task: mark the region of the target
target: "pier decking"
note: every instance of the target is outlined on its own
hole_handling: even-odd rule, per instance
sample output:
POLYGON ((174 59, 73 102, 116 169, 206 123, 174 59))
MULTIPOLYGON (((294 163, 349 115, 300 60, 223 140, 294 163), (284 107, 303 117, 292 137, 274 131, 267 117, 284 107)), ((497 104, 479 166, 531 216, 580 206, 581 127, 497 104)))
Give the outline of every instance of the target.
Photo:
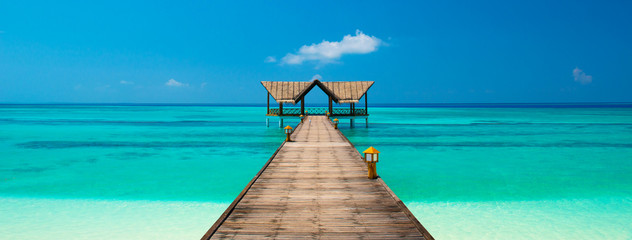
POLYGON ((284 142, 224 213, 201 239, 249 239, 258 238, 293 239, 298 238, 331 239, 434 239, 405 206, 380 178, 371 180, 367 178, 367 168, 360 155, 342 133, 335 129, 325 116, 310 116, 311 122, 307 119, 299 125, 292 135, 292 142, 284 142))

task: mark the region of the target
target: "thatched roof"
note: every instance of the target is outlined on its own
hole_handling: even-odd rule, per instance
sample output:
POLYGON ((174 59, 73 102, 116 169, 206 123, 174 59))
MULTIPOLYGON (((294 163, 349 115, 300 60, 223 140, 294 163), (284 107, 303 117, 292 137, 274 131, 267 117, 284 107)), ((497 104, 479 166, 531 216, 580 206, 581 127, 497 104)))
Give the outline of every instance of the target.
MULTIPOLYGON (((364 95, 373 84, 373 81, 355 81, 353 82, 322 82, 322 86, 323 85, 332 93, 334 98, 337 99, 336 103, 345 103, 358 102, 360 98, 364 95)), ((325 91, 325 89, 322 90, 325 91)))
POLYGON ((266 81, 261 81, 262 84, 277 102, 292 103, 296 103, 300 98, 299 96, 308 88, 309 88, 312 82, 288 82, 266 81))
POLYGON ((314 80, 310 82, 288 82, 266 81, 262 81, 261 83, 277 102, 290 103, 294 104, 306 95, 314 86, 318 86, 337 103, 357 103, 373 84, 373 81, 361 81, 339 82, 321 82, 318 80, 314 80))

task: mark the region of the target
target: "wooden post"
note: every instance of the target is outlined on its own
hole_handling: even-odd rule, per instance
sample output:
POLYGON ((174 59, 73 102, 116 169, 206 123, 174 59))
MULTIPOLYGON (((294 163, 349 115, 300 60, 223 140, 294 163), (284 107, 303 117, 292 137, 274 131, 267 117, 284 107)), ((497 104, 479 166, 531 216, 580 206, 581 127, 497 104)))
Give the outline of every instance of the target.
POLYGON ((281 102, 279 102, 279 116, 282 116, 283 114, 283 103, 281 102))
POLYGON ((376 163, 372 162, 367 162, 368 178, 371 179, 375 179, 377 178, 376 167, 376 163))
POLYGON ((328 107, 330 115, 333 115, 332 99, 332 98, 333 97, 329 96, 329 109, 328 107))
POLYGON ((369 115, 368 114, 368 101, 367 99, 368 91, 367 91, 364 96, 365 102, 365 114, 369 115))
POLYGON ((350 115, 352 115, 353 111, 353 107, 352 103, 348 103, 350 104, 350 115))
POLYGON ((300 101, 301 101, 301 110, 300 114, 304 114, 305 112, 305 108, 304 97, 302 97, 300 101))
POLYGON ((351 115, 355 116, 355 103, 351 103, 351 115))
POLYGON ((291 134, 293 129, 292 128, 292 127, 288 125, 288 126, 285 127, 284 130, 286 134, 286 142, 290 142, 292 141, 290 137, 291 134))
POLYGON ((270 94, 268 91, 267 96, 267 114, 270 114, 270 94))

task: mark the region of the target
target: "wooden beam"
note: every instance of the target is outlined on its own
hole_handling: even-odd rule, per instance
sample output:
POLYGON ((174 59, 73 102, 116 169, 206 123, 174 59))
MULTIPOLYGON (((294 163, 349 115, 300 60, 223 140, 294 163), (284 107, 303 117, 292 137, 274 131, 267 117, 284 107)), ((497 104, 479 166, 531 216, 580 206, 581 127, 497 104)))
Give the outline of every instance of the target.
POLYGON ((368 114, 368 101, 367 99, 368 91, 364 94, 365 104, 365 114, 369 115, 368 114))

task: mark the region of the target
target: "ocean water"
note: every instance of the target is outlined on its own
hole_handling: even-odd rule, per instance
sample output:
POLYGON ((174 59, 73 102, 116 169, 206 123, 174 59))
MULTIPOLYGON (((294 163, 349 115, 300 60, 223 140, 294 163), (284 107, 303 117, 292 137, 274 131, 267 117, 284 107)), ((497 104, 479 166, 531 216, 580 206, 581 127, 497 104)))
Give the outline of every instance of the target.
MULTIPOLYGON (((201 106, 111 106, 89 105, 0 105, 0 239, 24 239, 44 236, 55 239, 199 239, 267 160, 285 138, 273 120, 269 128, 265 126, 265 107, 201 106)), ((606 239, 632 239, 632 166, 632 108, 619 107, 561 108, 508 107, 504 108, 446 107, 414 108, 370 107, 370 125, 367 129, 361 120, 351 129, 346 120, 341 120, 341 129, 360 151, 372 145, 382 152, 378 172, 436 239, 558 239, 581 238, 606 239)), ((286 120, 286 124, 295 125, 296 121, 286 120)))

